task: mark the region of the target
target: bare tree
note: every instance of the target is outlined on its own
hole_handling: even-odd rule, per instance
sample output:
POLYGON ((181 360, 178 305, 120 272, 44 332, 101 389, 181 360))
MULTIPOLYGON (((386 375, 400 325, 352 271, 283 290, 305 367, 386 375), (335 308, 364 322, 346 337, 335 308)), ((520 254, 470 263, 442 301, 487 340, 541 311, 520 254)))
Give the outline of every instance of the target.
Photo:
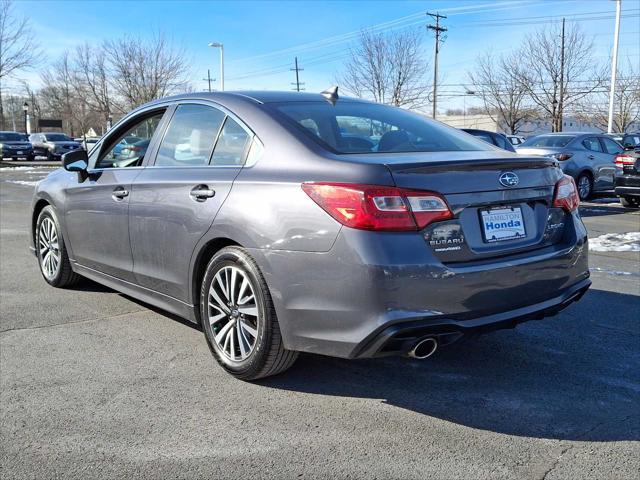
POLYGON ((422 53, 422 39, 419 30, 409 30, 401 32, 388 34, 363 31, 360 36, 358 45, 352 49, 343 74, 339 81, 347 91, 359 97, 371 98, 375 101, 410 108, 425 106, 428 102, 428 86, 424 74, 427 70, 428 64, 422 53))
MULTIPOLYGON (((618 72, 614 97, 614 110, 613 123, 614 131, 625 132, 640 120, 640 70, 628 57, 625 67, 618 72)), ((608 86, 603 86, 580 101, 576 108, 576 112, 579 119, 585 122, 591 123, 605 131, 608 126, 608 113, 609 91, 608 86)))
POLYGON ((89 108, 98 114, 105 123, 108 122, 114 109, 118 109, 112 93, 113 89, 110 84, 107 60, 104 50, 100 48, 96 49, 87 44, 76 47, 74 62, 74 66, 76 81, 80 84, 87 94, 85 98, 89 108))
POLYGON ((5 78, 13 76, 17 72, 34 66, 37 62, 39 58, 39 53, 33 37, 31 29, 27 19, 15 17, 13 13, 13 6, 11 0, 0 0, 0 129, 4 129, 5 124, 3 103, 2 99, 3 85, 5 78))
POLYGON ((532 101, 544 112, 551 117, 553 131, 562 131, 562 119, 564 110, 599 88, 604 83, 604 70, 593 65, 593 43, 586 38, 576 24, 569 23, 564 32, 564 43, 561 26, 557 25, 539 30, 525 38, 520 54, 521 60, 518 74, 523 87, 532 101))
POLYGON ((175 47, 163 34, 159 33, 150 40, 132 37, 125 37, 115 40, 105 42, 101 48, 105 51, 114 92, 123 99, 123 108, 128 109, 186 88, 187 84, 188 63, 183 52, 175 47))
POLYGON ((486 112, 494 122, 504 125, 510 134, 517 134, 525 121, 533 116, 533 112, 528 103, 528 90, 523 83, 523 79, 517 74, 518 65, 523 61, 516 53, 494 57, 490 52, 478 58, 476 68, 468 74, 470 81, 473 86, 474 93, 482 99, 486 112))

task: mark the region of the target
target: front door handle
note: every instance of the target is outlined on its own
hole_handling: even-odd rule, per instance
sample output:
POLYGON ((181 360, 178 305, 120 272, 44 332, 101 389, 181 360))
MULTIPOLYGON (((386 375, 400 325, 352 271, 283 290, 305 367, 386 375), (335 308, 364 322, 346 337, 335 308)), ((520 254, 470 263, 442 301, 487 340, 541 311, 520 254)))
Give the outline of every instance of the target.
POLYGON ((123 199, 129 195, 129 191, 123 187, 117 187, 112 191, 112 196, 115 200, 119 201, 123 199))
POLYGON ((199 185, 195 187, 190 191, 191 197, 197 201, 204 201, 209 198, 215 197, 215 190, 211 189, 206 185, 199 185))

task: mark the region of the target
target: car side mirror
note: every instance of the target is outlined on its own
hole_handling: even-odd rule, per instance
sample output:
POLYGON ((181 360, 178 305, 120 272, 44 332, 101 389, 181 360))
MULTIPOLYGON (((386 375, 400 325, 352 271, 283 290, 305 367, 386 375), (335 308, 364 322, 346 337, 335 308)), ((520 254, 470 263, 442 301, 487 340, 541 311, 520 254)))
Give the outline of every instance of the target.
POLYGON ((83 181, 87 177, 88 161, 88 156, 86 150, 78 149, 67 153, 62 156, 63 168, 70 172, 77 172, 79 181, 83 181))

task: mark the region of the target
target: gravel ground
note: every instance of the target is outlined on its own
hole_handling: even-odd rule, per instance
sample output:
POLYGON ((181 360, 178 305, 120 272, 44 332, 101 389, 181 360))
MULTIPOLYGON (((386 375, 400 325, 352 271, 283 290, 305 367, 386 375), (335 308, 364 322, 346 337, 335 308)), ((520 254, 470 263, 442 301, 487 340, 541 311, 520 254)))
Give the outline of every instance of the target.
MULTIPOLYGON (((554 318, 530 323, 444 348, 431 358, 420 362, 402 358, 349 361, 304 354, 287 374, 252 384, 234 380, 215 365, 200 331, 172 316, 89 281, 71 291, 46 287, 28 250, 29 203, 34 183, 50 171, 45 163, 28 169, 0 168, 0 460, 3 478, 94 478, 99 477, 180 478, 510 478, 637 478, 640 470, 640 251, 591 251, 593 287, 581 301, 554 318)), ((591 236, 640 232, 640 214, 604 198, 580 207, 591 236)))

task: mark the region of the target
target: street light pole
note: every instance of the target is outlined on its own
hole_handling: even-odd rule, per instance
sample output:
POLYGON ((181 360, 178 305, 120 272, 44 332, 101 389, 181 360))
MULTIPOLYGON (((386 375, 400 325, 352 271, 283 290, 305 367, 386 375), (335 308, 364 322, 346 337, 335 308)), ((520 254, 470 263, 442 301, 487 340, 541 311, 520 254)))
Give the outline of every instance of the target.
POLYGON ((222 43, 216 42, 211 42, 210 44, 209 42, 209 47, 216 48, 220 48, 220 72, 221 76, 220 79, 221 80, 220 85, 221 89, 219 90, 224 91, 224 47, 222 43))
POLYGON ((613 53, 612 60, 611 81, 609 99, 608 121, 607 132, 612 134, 613 126, 614 102, 616 82, 617 65, 618 55, 619 32, 620 28, 621 4, 621 0, 616 0, 616 15, 614 37, 613 53))
POLYGON ((26 101, 23 105, 24 119, 24 130, 25 134, 28 134, 28 110, 29 106, 27 102, 26 101))

